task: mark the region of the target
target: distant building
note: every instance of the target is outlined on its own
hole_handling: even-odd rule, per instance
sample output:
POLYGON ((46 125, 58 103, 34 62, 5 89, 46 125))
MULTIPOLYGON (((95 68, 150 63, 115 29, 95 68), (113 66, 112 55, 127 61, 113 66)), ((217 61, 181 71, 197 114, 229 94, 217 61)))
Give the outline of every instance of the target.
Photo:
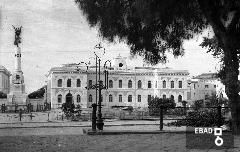
MULTIPOLYGON (((103 108, 109 108, 113 106, 132 106, 135 108, 141 107, 142 108, 148 106, 148 100, 150 100, 151 96, 156 96, 164 98, 171 98, 175 100, 177 106, 182 106, 181 102, 184 100, 187 100, 187 90, 188 92, 187 83, 187 79, 189 74, 187 70, 174 70, 170 68, 137 67, 129 67, 127 64, 127 60, 123 57, 119 56, 114 59, 114 66, 108 69, 109 73, 108 90, 102 90, 103 108)), ((78 104, 85 108, 91 107, 92 103, 96 102, 96 90, 87 90, 86 87, 96 84, 96 77, 95 66, 90 66, 87 71, 86 67, 75 64, 69 64, 61 67, 57 67, 51 68, 48 74, 48 79, 47 94, 48 102, 51 102, 52 107, 56 108, 62 105, 62 103, 68 102, 72 102, 76 105, 78 104)), ((104 77, 104 72, 103 74, 104 67, 101 67, 101 79, 105 84, 104 77)))
POLYGON ((8 94, 10 90, 10 78, 11 74, 5 67, 0 65, 0 91, 6 94, 8 94))
POLYGON ((204 73, 200 75, 195 77, 190 80, 188 80, 188 101, 205 100, 209 98, 211 96, 215 94, 218 96, 221 96, 227 98, 226 94, 225 93, 225 87, 221 82, 219 78, 217 77, 216 73, 204 73))

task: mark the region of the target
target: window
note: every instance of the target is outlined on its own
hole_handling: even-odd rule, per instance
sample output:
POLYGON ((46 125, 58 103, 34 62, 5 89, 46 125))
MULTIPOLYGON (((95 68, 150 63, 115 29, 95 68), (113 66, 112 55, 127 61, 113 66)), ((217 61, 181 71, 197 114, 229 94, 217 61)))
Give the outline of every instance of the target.
POLYGON ((128 88, 132 88, 132 81, 130 79, 128 82, 128 88))
POLYGON ((89 102, 92 102, 92 95, 90 93, 89 98, 89 102))
POLYGON ((191 93, 189 92, 187 92, 187 100, 191 100, 191 93))
POLYGON ((113 81, 111 80, 109 80, 109 88, 113 88, 113 81))
POLYGON ((92 86, 92 79, 91 81, 90 79, 88 85, 90 89, 92 86))
POLYGON ((172 95, 171 94, 170 99, 174 101, 174 96, 172 95))
POLYGON ((182 81, 179 81, 179 88, 182 88, 182 81))
POLYGON ((60 95, 62 94, 58 95, 58 103, 62 103, 62 95, 60 95))
POLYGON ((71 79, 68 79, 67 82, 67 87, 71 87, 71 79))
POLYGON ((77 87, 81 87, 81 83, 80 79, 77 79, 77 87))
POLYGON ((208 99, 208 94, 205 95, 205 100, 208 99))
POLYGON ((163 84, 163 88, 166 88, 166 81, 164 79, 163 84))
POLYGON ((113 98, 111 94, 109 96, 109 102, 113 102, 113 98))
POLYGON ((132 102, 132 95, 128 95, 128 102, 132 102))
POLYGON ((59 79, 58 82, 58 87, 62 87, 62 79, 59 79))
POLYGON ((77 95, 77 101, 78 103, 81 102, 81 96, 79 95, 77 95))
POLYGON ((206 85, 205 84, 205 88, 208 88, 210 86, 206 85))
POLYGON ((214 85, 214 88, 216 88, 216 85, 214 85))
POLYGON ((151 100, 151 95, 148 95, 148 102, 152 101, 151 100))
POLYGON ((119 102, 122 102, 122 95, 119 95, 119 102))
POLYGON ((119 88, 122 88, 122 80, 119 80, 119 88))
POLYGON ((171 88, 174 88, 174 81, 171 81, 171 88))
POLYGON ((182 96, 180 94, 178 97, 178 102, 182 102, 182 96))
POLYGON ((157 80, 155 83, 155 88, 157 88, 157 80))
POLYGON ((166 95, 164 93, 163 98, 164 99, 166 99, 166 95))
POLYGON ((194 84, 194 89, 196 89, 196 84, 194 84))
POLYGON ((140 79, 138 82, 138 88, 142 88, 142 83, 140 79))
POLYGON ((141 95, 138 95, 138 102, 141 102, 141 95))
POLYGON ((151 88, 151 81, 148 81, 148 88, 151 88))

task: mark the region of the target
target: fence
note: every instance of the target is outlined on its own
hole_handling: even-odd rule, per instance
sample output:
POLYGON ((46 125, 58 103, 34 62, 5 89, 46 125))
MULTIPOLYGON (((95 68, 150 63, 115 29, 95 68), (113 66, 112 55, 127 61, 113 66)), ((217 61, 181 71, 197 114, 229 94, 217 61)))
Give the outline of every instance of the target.
POLYGON ((38 104, 34 105, 30 103, 29 103, 25 105, 17 105, 19 104, 8 105, 4 103, 0 106, 0 111, 3 113, 9 113, 13 112, 15 113, 19 112, 20 109, 23 110, 23 113, 29 113, 34 111, 38 112, 39 111, 46 111, 51 110, 51 103, 48 103, 46 102, 42 105, 38 104))

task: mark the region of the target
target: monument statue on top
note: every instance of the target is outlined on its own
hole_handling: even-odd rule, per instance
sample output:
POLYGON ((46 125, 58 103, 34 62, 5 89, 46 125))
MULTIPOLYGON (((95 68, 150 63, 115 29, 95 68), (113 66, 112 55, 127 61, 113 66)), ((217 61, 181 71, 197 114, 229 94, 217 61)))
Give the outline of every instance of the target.
POLYGON ((20 38, 22 26, 17 28, 12 25, 15 31, 15 35, 14 46, 15 44, 18 48, 19 46, 18 47, 19 43, 21 43, 21 36, 20 38))
POLYGON ((15 31, 15 36, 14 45, 18 47, 15 50, 14 59, 15 57, 15 67, 14 71, 12 75, 12 81, 10 89, 10 94, 9 92, 8 97, 9 105, 12 105, 14 108, 15 106, 13 105, 18 105, 18 110, 21 106, 21 109, 24 109, 26 102, 27 95, 25 92, 24 76, 22 71, 21 64, 21 56, 22 58, 21 50, 20 46, 19 46, 21 42, 21 38, 22 26, 21 27, 17 27, 13 26, 13 27, 15 31))

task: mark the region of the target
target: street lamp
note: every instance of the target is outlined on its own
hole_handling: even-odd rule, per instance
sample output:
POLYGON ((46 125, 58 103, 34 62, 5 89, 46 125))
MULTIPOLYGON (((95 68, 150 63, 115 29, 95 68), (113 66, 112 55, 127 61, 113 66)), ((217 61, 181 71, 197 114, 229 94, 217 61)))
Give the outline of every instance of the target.
MULTIPOLYGON (((99 130, 103 130, 103 126, 104 124, 103 122, 101 109, 102 107, 102 98, 101 93, 102 89, 107 89, 108 83, 108 71, 106 70, 106 66, 107 62, 109 62, 111 68, 111 61, 109 60, 106 61, 104 65, 104 72, 105 82, 103 85, 103 81, 101 79, 101 60, 99 56, 97 55, 95 51, 94 52, 95 57, 96 71, 96 84, 85 88, 89 89, 87 90, 92 89, 96 89, 96 103, 98 104, 92 104, 93 110, 92 128, 93 131, 97 130, 95 129, 97 128, 93 125, 96 125, 99 130), (97 111, 97 119, 94 119, 96 114, 96 106, 98 106, 97 111), (97 120, 96 124, 95 124, 95 120, 97 120), (98 98, 98 103, 97 100, 97 96, 98 98), (97 95, 98 92, 98 97, 97 95)), ((101 43, 100 43, 94 47, 94 49, 103 50, 103 56, 105 53, 105 48, 101 46, 101 43)))

